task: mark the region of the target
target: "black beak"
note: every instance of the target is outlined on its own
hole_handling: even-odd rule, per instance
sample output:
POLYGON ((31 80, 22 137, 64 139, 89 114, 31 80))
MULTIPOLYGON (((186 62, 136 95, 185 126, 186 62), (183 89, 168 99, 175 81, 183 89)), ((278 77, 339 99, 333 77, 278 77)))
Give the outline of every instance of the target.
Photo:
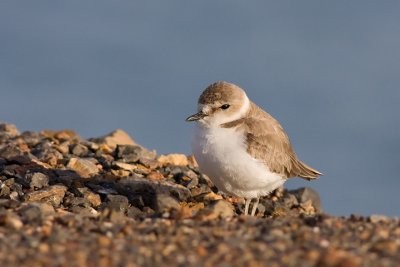
POLYGON ((197 121, 201 119, 202 119, 208 115, 205 114, 201 111, 197 113, 188 117, 187 119, 186 117, 186 121, 190 121, 189 122, 193 121, 197 121))

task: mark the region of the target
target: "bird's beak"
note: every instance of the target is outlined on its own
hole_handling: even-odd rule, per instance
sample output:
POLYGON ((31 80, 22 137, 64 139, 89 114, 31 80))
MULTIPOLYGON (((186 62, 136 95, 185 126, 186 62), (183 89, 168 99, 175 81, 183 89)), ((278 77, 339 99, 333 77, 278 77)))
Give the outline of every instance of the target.
POLYGON ((186 118, 186 121, 190 121, 189 122, 193 121, 197 121, 202 119, 207 116, 206 114, 201 111, 199 111, 199 112, 186 118))

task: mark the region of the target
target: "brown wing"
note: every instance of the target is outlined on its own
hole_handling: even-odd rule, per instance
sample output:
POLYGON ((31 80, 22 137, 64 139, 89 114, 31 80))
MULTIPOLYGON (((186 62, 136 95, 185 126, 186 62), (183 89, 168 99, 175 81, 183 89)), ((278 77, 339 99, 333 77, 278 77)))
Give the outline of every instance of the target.
POLYGON ((271 116, 252 103, 250 114, 247 118, 243 120, 242 125, 247 131, 248 152, 255 158, 263 162, 270 170, 279 174, 286 178, 297 177, 308 179, 316 179, 321 173, 298 160, 296 155, 293 150, 288 137, 279 123, 271 116))

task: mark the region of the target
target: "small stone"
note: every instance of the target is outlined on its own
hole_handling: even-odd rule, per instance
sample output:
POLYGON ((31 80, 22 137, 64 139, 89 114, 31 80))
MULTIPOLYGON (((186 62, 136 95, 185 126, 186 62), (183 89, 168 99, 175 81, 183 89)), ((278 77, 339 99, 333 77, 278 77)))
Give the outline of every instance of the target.
POLYGON ((54 138, 62 141, 71 140, 79 140, 80 138, 75 131, 66 129, 66 130, 55 131, 49 130, 44 130, 40 132, 40 134, 48 138, 54 138))
POLYGON ((134 163, 138 161, 143 158, 154 159, 156 155, 154 151, 149 151, 146 149, 140 146, 136 145, 117 145, 116 152, 116 158, 121 159, 123 162, 134 163))
POLYGON ((148 158, 142 158, 144 157, 140 158, 139 162, 143 165, 151 169, 156 169, 161 167, 163 165, 160 162, 154 159, 148 158))
POLYGON ((111 244, 111 240, 108 238, 104 236, 100 236, 98 239, 98 242, 97 242, 100 246, 107 247, 111 244))
POLYGON ((28 173, 25 177, 25 179, 29 182, 30 188, 34 189, 35 188, 42 188, 48 186, 49 181, 49 177, 42 173, 38 172, 36 173, 28 173))
POLYGON ((211 188, 215 187, 210 179, 207 175, 200 173, 198 177, 199 178, 199 182, 200 184, 204 184, 208 186, 210 188, 211 188))
POLYGON ((99 214, 100 213, 91 207, 83 206, 72 206, 70 209, 70 211, 76 214, 78 214, 83 217, 97 217, 99 214))
POLYGON ((56 149, 61 153, 64 155, 67 155, 69 152, 69 142, 67 141, 62 142, 60 145, 56 145, 55 148, 56 149))
POLYGON ((20 164, 25 164, 30 163, 34 156, 27 152, 22 151, 20 147, 13 145, 10 144, 3 147, 0 147, 0 158, 2 158, 8 161, 12 161, 17 163, 20 164))
POLYGON ((157 194, 156 196, 156 200, 155 211, 160 213, 164 212, 169 211, 172 209, 180 209, 180 207, 179 203, 176 199, 169 195, 165 194, 157 194))
POLYGON ((10 187, 3 183, 2 183, 0 187, 0 197, 2 197, 9 196, 11 192, 10 187))
POLYGON ((11 200, 19 201, 17 200, 19 200, 19 196, 18 192, 13 191, 13 192, 10 193, 9 196, 11 200))
POLYGON ((211 193, 206 194, 203 199, 206 200, 222 200, 223 197, 220 195, 213 192, 209 192, 211 193))
POLYGON ((315 211, 320 212, 321 210, 321 204, 319 195, 314 189, 308 187, 302 188, 288 192, 294 194, 298 200, 299 203, 304 203, 308 201, 306 200, 310 200, 312 204, 312 206, 317 210, 315 211))
POLYGON ((13 185, 15 183, 15 179, 13 178, 12 178, 5 180, 3 183, 4 185, 9 186, 13 185))
POLYGON ((16 126, 12 124, 2 123, 0 123, 0 132, 2 132, 7 133, 10 137, 14 137, 20 135, 20 133, 16 126))
POLYGON ((15 183, 10 186, 10 190, 13 191, 18 194, 19 197, 24 195, 23 188, 22 190, 22 185, 18 183, 15 183))
MULTIPOLYGON (((41 243, 38 247, 40 253, 48 253, 50 249, 50 246, 49 245, 45 243, 41 243)), ((43 230, 46 229, 44 232, 45 237, 46 236, 50 236, 51 232, 51 228, 46 226, 47 227, 43 226, 43 230)))
POLYGON ((194 156, 195 155, 191 155, 187 157, 190 167, 191 166, 196 168, 199 167, 197 162, 194 156))
POLYGON ((126 170, 111 170, 112 175, 116 176, 117 177, 127 177, 131 175, 131 172, 126 170))
POLYGON ((290 213, 290 209, 281 203, 279 202, 269 201, 271 202, 266 201, 262 203, 264 204, 266 209, 265 210, 266 214, 275 217, 285 216, 289 214, 290 213))
POLYGON ((147 179, 154 180, 159 180, 164 179, 164 177, 161 173, 154 171, 150 172, 146 177, 147 179))
POLYGON ((158 159, 159 162, 165 166, 167 165, 184 166, 185 166, 189 165, 189 162, 186 156, 187 155, 179 154, 169 154, 167 155, 161 155, 158 159))
POLYGON ((378 241, 372 245, 371 250, 371 251, 378 252, 384 255, 386 254, 391 255, 398 255, 398 252, 400 245, 393 241, 387 240, 381 240, 383 241, 378 241))
POLYGON ((136 174, 140 174, 142 176, 148 175, 151 171, 150 169, 140 164, 136 165, 137 169, 134 170, 135 175, 136 174))
POLYGON ((9 212, 2 212, 4 213, 0 213, 0 225, 3 225, 12 229, 17 230, 21 229, 23 227, 23 223, 20 217, 17 215, 13 213, 9 212))
POLYGON ((88 148, 93 151, 97 151, 100 147, 99 144, 89 141, 85 140, 84 139, 81 143, 88 148))
POLYGON ((53 167, 57 166, 59 160, 61 160, 65 157, 53 146, 53 143, 47 140, 43 141, 36 146, 32 150, 33 155, 34 155, 41 161, 47 163, 53 167))
POLYGON ((31 162, 37 164, 37 165, 46 169, 50 169, 52 168, 51 165, 48 164, 40 161, 41 160, 36 159, 32 159, 31 162))
POLYGON ((28 224, 35 223, 41 224, 45 219, 47 217, 53 215, 55 211, 54 210, 53 206, 46 203, 30 203, 30 204, 23 206, 19 211, 19 213, 23 221, 28 224))
POLYGON ((129 205, 129 201, 127 197, 122 195, 107 195, 106 197, 107 201, 106 199, 107 202, 104 203, 104 206, 116 211, 120 211, 124 212, 128 209, 129 205))
POLYGON ((196 216, 197 218, 205 220, 213 220, 219 218, 229 218, 234 216, 235 214, 233 205, 227 201, 220 199, 222 200, 217 200, 213 202, 210 206, 200 210, 196 216))
POLYGON ((207 185, 201 184, 198 186, 190 189, 192 197, 198 197, 200 202, 202 200, 202 196, 203 196, 211 192, 211 190, 207 185))
POLYGON ((96 155, 109 154, 113 153, 114 149, 105 144, 100 144, 98 149, 96 153, 96 155))
POLYGON ((29 147, 33 147, 40 143, 40 136, 36 132, 30 131, 24 131, 20 136, 25 142, 29 147))
POLYGON ((133 171, 133 170, 137 169, 137 165, 127 163, 118 161, 114 161, 112 164, 112 165, 121 169, 129 171, 133 171))
POLYGON ((126 219, 125 212, 123 212, 119 210, 112 209, 108 207, 106 207, 101 211, 99 215, 102 220, 106 219, 106 220, 110 222, 109 225, 116 224, 123 222, 126 219))
POLYGON ((312 215, 315 214, 316 210, 312 203, 311 199, 309 199, 304 202, 300 203, 300 212, 308 215, 312 215))
POLYGON ((104 136, 98 138, 94 138, 90 140, 92 141, 99 144, 104 144, 113 149, 114 149, 119 145, 136 145, 136 143, 127 133, 120 129, 118 129, 104 136))
POLYGON ((329 250, 322 254, 319 259, 316 265, 316 266, 320 266, 345 267, 355 267, 359 266, 359 259, 351 255, 346 252, 341 250, 329 249, 329 250))
POLYGON ((66 196, 64 198, 63 204, 64 206, 77 207, 75 206, 84 207, 89 207, 91 206, 90 202, 86 199, 82 197, 77 197, 72 194, 71 194, 68 192, 66 196))
POLYGON ((201 210, 205 208, 205 204, 202 202, 196 203, 190 202, 192 203, 187 203, 187 205, 183 207, 190 209, 191 213, 196 213, 201 210))
POLYGON ((295 206, 299 205, 297 198, 296 199, 295 195, 291 194, 285 194, 283 199, 283 203, 286 207, 291 208, 295 206))
POLYGON ((70 147, 70 150, 72 154, 79 157, 84 157, 88 155, 89 149, 85 146, 81 144, 75 144, 70 147))
POLYGON ((83 197, 88 200, 90 204, 94 207, 96 207, 100 206, 101 202, 101 200, 100 195, 92 192, 88 190, 83 193, 83 197))
POLYGON ((197 174, 191 170, 190 169, 176 174, 175 174, 173 178, 179 183, 183 185, 189 189, 192 189, 199 185, 199 180, 197 174))
POLYGON ((57 131, 55 134, 55 138, 56 138, 60 140, 71 140, 69 139, 79 140, 80 138, 78 134, 75 131, 71 130, 60 130, 62 131, 57 131))
POLYGON ((61 185, 53 185, 41 190, 30 192, 25 195, 25 201, 28 202, 46 202, 54 206, 55 207, 59 206, 64 196, 67 189, 65 186, 61 185))
POLYGON ((80 176, 84 178, 88 178, 95 175, 99 173, 99 167, 89 159, 77 158, 71 158, 67 166, 69 168, 77 172, 80 176))
POLYGON ((387 222, 391 221, 390 220, 390 218, 384 215, 383 215, 374 214, 370 216, 369 219, 372 223, 387 222))
POLYGON ((134 206, 130 206, 127 211, 126 213, 126 217, 127 216, 131 218, 136 218, 143 215, 143 212, 138 208, 134 206))

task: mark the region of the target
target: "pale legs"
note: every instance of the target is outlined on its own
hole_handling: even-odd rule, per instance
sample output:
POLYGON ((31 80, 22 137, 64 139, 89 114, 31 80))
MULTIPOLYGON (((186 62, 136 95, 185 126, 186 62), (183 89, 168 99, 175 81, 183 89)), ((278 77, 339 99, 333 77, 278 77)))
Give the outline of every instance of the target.
MULTIPOLYGON (((258 206, 259 202, 259 198, 255 198, 255 202, 254 202, 252 207, 251 216, 254 216, 258 206)), ((252 200, 250 197, 249 199, 245 199, 245 206, 244 215, 248 215, 249 213, 248 214, 250 204, 252 200)))
POLYGON ((256 198, 255 202, 253 204, 251 215, 252 216, 254 216, 256 211, 258 207, 259 202, 259 198, 256 198))
POLYGON ((250 203, 252 199, 250 197, 249 199, 245 199, 245 206, 244 215, 248 215, 248 211, 250 203))

